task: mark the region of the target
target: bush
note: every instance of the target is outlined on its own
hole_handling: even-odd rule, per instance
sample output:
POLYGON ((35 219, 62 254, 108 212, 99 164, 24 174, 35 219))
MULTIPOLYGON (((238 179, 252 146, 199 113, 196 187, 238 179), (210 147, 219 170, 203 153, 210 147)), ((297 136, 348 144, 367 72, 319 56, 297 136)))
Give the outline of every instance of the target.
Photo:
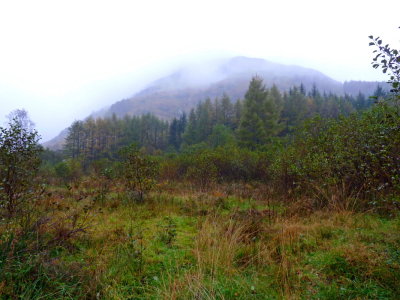
POLYGON ((121 150, 121 155, 125 158, 122 166, 123 174, 123 178, 125 185, 129 192, 136 194, 138 201, 142 202, 144 199, 144 194, 148 192, 153 189, 156 183, 156 178, 158 174, 158 165, 155 160, 152 159, 141 152, 135 144, 132 145, 121 150))
POLYGON ((246 149, 242 149, 233 145, 226 145, 211 149, 196 149, 189 152, 185 152, 177 156, 166 158, 162 165, 161 173, 164 179, 182 179, 186 178, 198 184, 201 188, 205 188, 213 182, 234 181, 265 180, 267 177, 268 168, 270 164, 271 156, 266 152, 253 151, 246 149))
POLYGON ((206 190, 211 184, 216 182, 217 176, 217 169, 215 165, 212 160, 212 152, 209 150, 205 150, 193 157, 192 158, 191 164, 186 171, 186 175, 188 179, 196 183, 202 190, 206 190))
POLYGON ((83 174, 82 166, 80 161, 76 159, 69 159, 63 161, 56 164, 54 168, 58 178, 59 178, 63 181, 62 182, 66 184, 72 182, 77 182, 82 178, 83 174))
POLYGON ((368 199, 375 199, 382 195, 400 191, 400 117, 396 108, 385 104, 380 104, 362 114, 354 114, 348 117, 343 117, 337 120, 324 120, 317 118, 308 121, 285 152, 282 152, 275 162, 273 167, 275 178, 281 186, 299 190, 303 193, 323 198, 325 203, 333 197, 338 196, 343 200, 347 198, 368 199), (332 191, 339 192, 340 195, 332 195, 332 191))

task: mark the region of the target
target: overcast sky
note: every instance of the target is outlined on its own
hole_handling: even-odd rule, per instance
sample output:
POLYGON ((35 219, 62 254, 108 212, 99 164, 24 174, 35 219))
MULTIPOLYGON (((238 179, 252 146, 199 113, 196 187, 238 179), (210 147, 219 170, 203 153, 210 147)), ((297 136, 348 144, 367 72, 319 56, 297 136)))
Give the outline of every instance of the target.
POLYGON ((26 108, 45 141, 53 137, 74 120, 83 118, 92 112, 132 94, 149 82, 168 73, 177 65, 194 60, 239 55, 263 58, 281 63, 295 64, 317 69, 337 80, 381 80, 386 78, 370 66, 372 48, 368 47, 368 34, 379 35, 394 47, 399 47, 400 33, 400 0, 371 1, 367 0, 326 1, 286 0, 264 1, 175 0, 87 1, 0 0, 0 125, 4 124, 6 114, 17 108, 26 108))

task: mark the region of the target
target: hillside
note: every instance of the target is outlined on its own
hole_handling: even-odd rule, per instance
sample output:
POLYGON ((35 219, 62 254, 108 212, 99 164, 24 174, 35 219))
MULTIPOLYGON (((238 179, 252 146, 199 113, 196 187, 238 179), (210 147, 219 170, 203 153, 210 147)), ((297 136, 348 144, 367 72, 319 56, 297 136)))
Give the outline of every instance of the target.
MULTIPOLYGON (((243 98, 251 77, 256 75, 263 78, 267 88, 275 84, 281 90, 285 91, 296 85, 302 84, 308 92, 315 86, 322 93, 333 93, 339 95, 349 94, 356 95, 360 92, 370 96, 378 85, 383 83, 352 81, 342 83, 331 78, 316 70, 297 66, 280 64, 257 58, 235 57, 230 59, 197 64, 185 67, 167 76, 154 81, 141 91, 130 97, 112 104, 109 109, 104 109, 93 115, 97 117, 109 117, 115 114, 118 118, 127 115, 139 115, 147 113, 151 113, 163 119, 170 119, 179 115, 184 111, 188 111, 198 103, 208 97, 212 99, 225 93, 233 100, 243 98)), ((66 135, 65 130, 58 136, 42 145, 54 150, 61 149, 66 135)))
POLYGON ((212 98, 219 97, 224 93, 234 100, 243 97, 252 76, 256 75, 262 77, 267 86, 277 85, 280 90, 287 90, 293 86, 303 84, 308 91, 314 84, 322 91, 331 92, 337 94, 344 94, 343 85, 318 71, 297 66, 292 66, 275 63, 256 58, 236 57, 222 62, 218 62, 213 65, 189 67, 178 71, 164 78, 159 79, 151 84, 145 89, 132 97, 117 102, 111 106, 106 115, 110 116, 114 114, 120 117, 126 114, 137 115, 145 113, 153 113, 160 117, 168 119, 178 115, 183 111, 187 111, 200 101, 208 97, 212 98))

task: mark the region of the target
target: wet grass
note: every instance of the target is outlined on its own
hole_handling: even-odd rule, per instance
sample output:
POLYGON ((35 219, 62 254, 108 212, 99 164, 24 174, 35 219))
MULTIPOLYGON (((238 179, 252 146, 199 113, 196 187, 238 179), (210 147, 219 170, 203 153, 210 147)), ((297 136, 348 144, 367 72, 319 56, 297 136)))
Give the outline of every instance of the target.
MULTIPOLYGON (((191 191, 180 192, 168 191, 153 193, 141 204, 134 203, 117 191, 110 192, 101 202, 94 202, 90 195, 81 199, 79 189, 73 192, 56 189, 46 207, 46 213, 59 219, 72 220, 75 214, 75 224, 81 222, 86 228, 84 232, 52 248, 49 258, 35 263, 34 268, 42 268, 42 273, 16 270, 11 277, 2 276, 0 282, 0 293, 5 300, 14 297, 45 299, 59 298, 138 299, 395 299, 400 293, 400 219, 395 217, 389 219, 370 213, 358 213, 347 211, 316 211, 306 215, 287 213, 287 205, 258 197, 230 194, 218 191, 208 193, 191 191), (10 288, 9 284, 24 281, 26 286, 19 289, 10 288), (49 280, 42 280, 45 275, 49 280)), ((22 260, 20 266, 29 265, 26 260, 22 260)))

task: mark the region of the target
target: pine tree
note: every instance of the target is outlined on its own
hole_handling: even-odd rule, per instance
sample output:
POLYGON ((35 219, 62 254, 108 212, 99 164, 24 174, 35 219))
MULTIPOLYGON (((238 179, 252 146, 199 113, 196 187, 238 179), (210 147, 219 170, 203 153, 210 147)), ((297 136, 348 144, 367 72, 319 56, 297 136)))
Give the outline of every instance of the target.
POLYGON ((168 143, 174 147, 176 149, 178 149, 179 145, 178 138, 178 123, 179 121, 175 118, 174 118, 171 123, 169 127, 169 138, 168 143))
POLYGON ((189 145, 195 144, 197 141, 197 134, 196 136, 197 130, 197 118, 194 109, 191 109, 189 116, 188 124, 185 131, 183 135, 183 142, 189 145))
POLYGON ((364 95, 360 92, 359 92, 355 101, 354 105, 357 110, 361 110, 365 108, 366 108, 367 104, 367 102, 364 95))
POLYGON ((283 100, 281 94, 276 86, 277 85, 273 85, 268 94, 265 100, 264 108, 265 116, 264 123, 265 121, 265 130, 267 137, 276 136, 283 128, 281 121, 281 113, 283 109, 283 100))
MULTIPOLYGON (((307 101, 305 96, 300 91, 298 87, 294 87, 288 91, 290 93, 286 93, 283 98, 284 106, 282 113, 282 117, 285 122, 285 134, 291 131, 295 126, 299 125, 302 120, 304 120, 307 115, 307 101)), ((312 97, 313 92, 309 95, 312 97)))
POLYGON ((266 100, 268 93, 263 83, 261 78, 253 77, 245 96, 243 111, 238 131, 239 144, 248 148, 254 148, 262 144, 266 141, 267 135, 264 121, 266 116, 265 111, 266 100))
POLYGON ((187 118, 185 113, 183 113, 180 117, 178 121, 177 126, 178 149, 179 149, 182 143, 183 139, 183 135, 187 125, 187 118))
POLYGON ((220 117, 217 122, 228 127, 232 129, 234 128, 234 122, 235 114, 234 107, 229 97, 225 94, 223 94, 220 105, 220 117))
POLYGON ((198 118, 197 127, 197 131, 196 133, 198 137, 198 141, 200 142, 206 140, 207 138, 211 133, 213 125, 213 112, 211 100, 207 98, 204 103, 200 103, 197 107, 196 113, 198 118))
POLYGON ((306 91, 304 86, 303 83, 301 83, 300 88, 300 93, 304 95, 305 96, 306 95, 306 91))
POLYGON ((233 109, 233 125, 232 129, 236 130, 239 127, 241 118, 242 116, 243 108, 243 104, 241 100, 239 98, 235 103, 233 109))

